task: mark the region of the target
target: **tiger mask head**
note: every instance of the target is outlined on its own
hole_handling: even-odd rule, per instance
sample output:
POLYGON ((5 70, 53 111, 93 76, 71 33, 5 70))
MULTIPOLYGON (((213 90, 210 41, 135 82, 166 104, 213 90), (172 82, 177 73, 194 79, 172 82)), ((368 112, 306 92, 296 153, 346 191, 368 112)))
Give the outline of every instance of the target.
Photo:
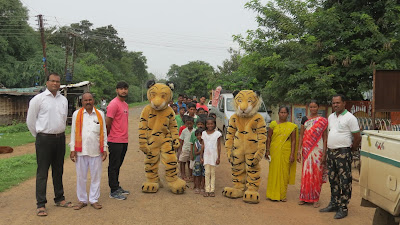
POLYGON ((260 93, 259 91, 247 90, 244 90, 240 91, 235 91, 233 92, 234 100, 234 106, 236 114, 240 117, 250 117, 256 114, 258 111, 261 105, 262 100, 261 99, 260 93))
POLYGON ((172 82, 166 82, 166 84, 160 83, 155 83, 154 79, 147 82, 147 87, 148 89, 147 93, 147 97, 149 101, 152 108, 156 110, 163 110, 167 108, 168 107, 168 103, 172 100, 174 85, 172 82))

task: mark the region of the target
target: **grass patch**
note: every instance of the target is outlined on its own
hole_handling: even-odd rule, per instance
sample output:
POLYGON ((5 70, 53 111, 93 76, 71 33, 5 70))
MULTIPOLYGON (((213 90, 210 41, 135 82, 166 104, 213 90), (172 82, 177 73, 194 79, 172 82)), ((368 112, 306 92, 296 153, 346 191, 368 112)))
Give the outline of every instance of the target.
MULTIPOLYGON (((37 164, 36 161, 36 154, 28 154, 24 155, 8 158, 2 159, 0 161, 0 172, 1 170, 0 179, 0 193, 14 186, 18 185, 24 181, 33 177, 36 175, 37 164)), ((70 150, 68 145, 66 145, 66 151, 65 158, 70 155, 70 150)), ((51 177, 48 178, 51 179, 51 177)))
POLYGON ((145 102, 140 102, 130 103, 128 104, 129 108, 136 106, 143 106, 149 104, 149 102, 147 101, 143 101, 145 102))
POLYGON ((67 135, 71 133, 71 126, 66 126, 65 133, 67 135))
MULTIPOLYGON (((26 144, 35 142, 35 137, 33 137, 29 131, 24 131, 26 132, 12 133, 1 133, 0 138, 0 146, 7 146, 14 147, 24 145, 26 144)), ((67 135, 71 133, 71 127, 69 126, 67 126, 65 131, 67 135)))
POLYGON ((5 133, 2 135, 0 135, 0 145, 3 146, 7 146, 14 147, 27 144, 30 143, 35 142, 35 137, 31 136, 33 135, 28 131, 29 132, 11 133, 5 133))
POLYGON ((36 174, 36 169, 37 167, 35 154, 27 154, 25 155, 19 156, 3 159, 0 160, 0 171, 2 171, 0 178, 0 193, 12 187, 17 185, 26 180, 32 177, 36 174))

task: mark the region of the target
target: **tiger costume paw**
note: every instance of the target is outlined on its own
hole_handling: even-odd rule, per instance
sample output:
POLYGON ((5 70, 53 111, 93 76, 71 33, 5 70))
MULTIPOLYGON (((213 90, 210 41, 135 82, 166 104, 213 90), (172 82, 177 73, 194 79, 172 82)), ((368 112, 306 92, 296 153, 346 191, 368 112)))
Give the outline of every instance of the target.
POLYGON ((235 188, 229 187, 225 187, 222 193, 223 195, 224 196, 230 198, 239 198, 243 197, 244 192, 243 191, 243 190, 235 188))
POLYGON ((149 193, 156 193, 158 191, 159 187, 159 183, 148 182, 144 182, 142 186, 142 192, 149 193))
POLYGON ((168 185, 171 191, 175 194, 183 194, 186 188, 186 182, 183 180, 179 178, 177 179, 176 180, 172 182, 168 182, 168 185))
POLYGON ((247 190, 244 194, 243 199, 244 202, 248 203, 255 204, 259 203, 259 193, 256 191, 251 190, 247 190))

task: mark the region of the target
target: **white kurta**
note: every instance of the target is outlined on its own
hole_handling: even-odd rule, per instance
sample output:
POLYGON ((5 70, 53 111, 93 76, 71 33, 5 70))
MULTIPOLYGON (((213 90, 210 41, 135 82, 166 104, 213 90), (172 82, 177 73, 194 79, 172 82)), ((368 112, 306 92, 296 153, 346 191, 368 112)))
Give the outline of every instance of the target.
MULTIPOLYGON (((86 189, 87 178, 88 170, 90 170, 91 180, 89 195, 89 202, 92 204, 98 202, 100 195, 100 186, 102 166, 102 157, 100 153, 100 124, 94 109, 90 115, 84 108, 82 126, 82 152, 77 152, 76 170, 77 174, 77 197, 80 202, 88 203, 88 197, 86 189)), ((76 110, 73 115, 71 131, 71 139, 70 144, 71 151, 74 151, 75 143, 75 126, 77 114, 79 110, 76 110)), ((107 133, 104 113, 100 111, 103 121, 104 147, 103 151, 106 151, 107 145, 107 133)))

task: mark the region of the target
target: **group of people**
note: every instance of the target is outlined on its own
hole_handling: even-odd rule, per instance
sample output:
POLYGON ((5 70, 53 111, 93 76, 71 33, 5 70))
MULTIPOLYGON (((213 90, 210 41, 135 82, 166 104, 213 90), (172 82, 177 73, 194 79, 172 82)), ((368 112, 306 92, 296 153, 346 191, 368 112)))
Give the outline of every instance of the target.
POLYGON ((65 133, 68 105, 68 101, 60 92, 60 75, 52 72, 47 78, 45 91, 37 95, 30 101, 27 116, 27 125, 31 133, 36 139, 35 143, 37 162, 36 186, 37 216, 47 216, 46 203, 46 191, 49 167, 51 166, 55 198, 54 201, 56 206, 68 208, 81 209, 89 204, 96 209, 101 209, 102 205, 98 202, 100 195, 100 185, 102 166, 102 162, 109 158, 108 175, 108 181, 110 189, 109 197, 118 200, 125 200, 130 193, 122 188, 119 182, 119 173, 127 151, 128 143, 128 125, 129 107, 125 101, 128 95, 129 85, 123 81, 116 83, 116 97, 107 105, 107 114, 95 108, 94 95, 88 92, 82 95, 82 107, 73 113, 71 130, 70 151, 70 159, 76 164, 77 182, 77 197, 79 202, 75 205, 65 199, 62 177, 63 173, 64 157, 66 148, 65 141, 65 133), (89 195, 86 190, 87 174, 90 170, 91 180, 89 195), (107 156, 107 148, 109 153, 107 156))
POLYGON ((183 95, 179 95, 178 100, 179 101, 171 105, 177 115, 175 116, 178 126, 181 145, 177 151, 180 168, 181 178, 188 182, 194 182, 194 190, 195 194, 200 194, 206 197, 215 197, 215 167, 220 164, 221 144, 220 140, 222 135, 216 128, 216 117, 215 113, 211 113, 205 104, 205 96, 200 97, 200 102, 196 105, 192 102, 185 104, 181 102, 183 95), (186 166, 187 164, 188 174, 186 172, 186 166))
MULTIPOLYGON (((46 216, 46 187, 49 167, 51 166, 56 206, 71 208, 78 210, 90 204, 94 209, 101 209, 102 205, 98 201, 100 194, 100 186, 102 163, 107 157, 107 148, 109 153, 108 179, 110 190, 109 197, 119 200, 125 200, 130 193, 121 187, 119 180, 119 172, 125 157, 128 145, 128 124, 129 108, 125 101, 128 95, 128 83, 121 81, 116 86, 117 96, 108 104, 106 115, 94 107, 94 96, 90 93, 85 93, 82 97, 82 108, 75 111, 72 120, 70 148, 71 148, 70 159, 76 164, 78 205, 65 200, 62 180, 65 149, 65 130, 68 103, 66 98, 60 94, 60 75, 53 73, 48 76, 46 84, 47 88, 43 93, 37 95, 30 101, 27 118, 27 124, 30 131, 36 138, 35 145, 38 165, 36 179, 37 216, 46 216), (90 169, 91 179, 89 197, 86 191, 87 174, 90 169)), ((296 167, 295 161, 302 163, 302 172, 299 205, 310 203, 319 208, 319 200, 322 184, 329 179, 331 192, 330 204, 319 212, 336 212, 334 218, 339 219, 346 217, 348 213, 347 206, 351 197, 351 186, 352 182, 351 169, 352 151, 358 148, 361 138, 357 119, 345 109, 345 95, 335 95, 332 99, 333 112, 327 119, 318 115, 319 103, 314 100, 308 103, 310 114, 302 118, 300 132, 297 125, 288 121, 289 111, 287 107, 279 107, 279 119, 270 123, 268 130, 265 157, 270 162, 266 197, 272 200, 285 202, 288 184, 294 184, 296 167)), ((216 114, 210 113, 205 103, 206 99, 203 95, 198 101, 179 94, 178 102, 169 104, 174 111, 178 126, 181 145, 177 150, 181 178, 188 182, 194 182, 194 193, 209 197, 215 197, 215 168, 220 162, 222 134, 216 129, 216 114)))
POLYGON ((335 95, 332 99, 332 107, 334 112, 327 119, 318 115, 318 111, 319 105, 317 101, 313 100, 308 103, 310 114, 302 118, 300 132, 297 131, 297 125, 287 121, 289 110, 287 107, 279 107, 279 120, 271 122, 268 132, 267 145, 265 156, 270 162, 266 197, 271 200, 286 201, 287 184, 294 184, 296 167, 295 160, 302 164, 302 171, 299 201, 299 206, 310 202, 316 208, 320 206, 319 200, 322 184, 329 179, 331 192, 331 199, 328 206, 320 210, 320 212, 336 212, 334 219, 340 219, 348 216, 348 210, 347 206, 351 197, 352 187, 352 176, 351 171, 352 151, 356 151, 359 146, 361 139, 359 126, 356 117, 345 109, 345 96, 341 95, 335 95))

